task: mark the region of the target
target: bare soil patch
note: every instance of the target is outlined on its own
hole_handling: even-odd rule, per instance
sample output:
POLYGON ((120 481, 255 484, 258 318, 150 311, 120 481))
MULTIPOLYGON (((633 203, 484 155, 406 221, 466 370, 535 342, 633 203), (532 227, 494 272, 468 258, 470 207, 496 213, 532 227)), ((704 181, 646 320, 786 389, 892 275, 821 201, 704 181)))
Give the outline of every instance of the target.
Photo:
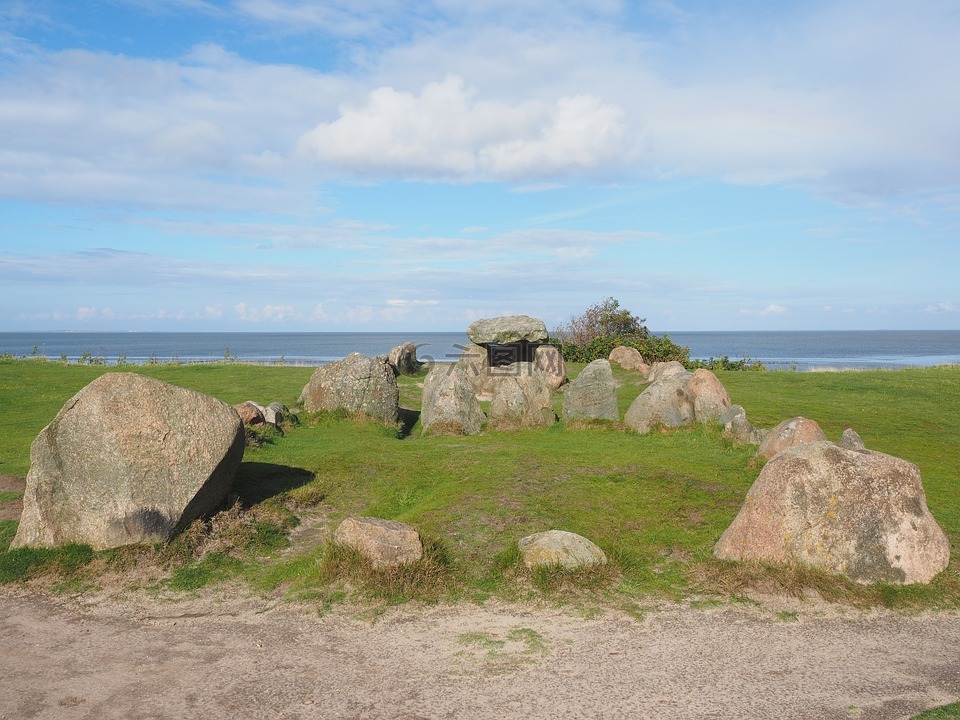
POLYGON ((341 604, 328 614, 227 588, 189 599, 81 597, 70 599, 8 587, 0 590, 1 677, 0 718, 110 719, 119 718, 412 718, 681 718, 902 718, 960 697, 960 616, 954 613, 906 617, 885 612, 863 613, 800 603, 793 609, 663 607, 639 620, 611 611, 594 618, 563 609, 510 605, 406 606, 385 611, 341 604))

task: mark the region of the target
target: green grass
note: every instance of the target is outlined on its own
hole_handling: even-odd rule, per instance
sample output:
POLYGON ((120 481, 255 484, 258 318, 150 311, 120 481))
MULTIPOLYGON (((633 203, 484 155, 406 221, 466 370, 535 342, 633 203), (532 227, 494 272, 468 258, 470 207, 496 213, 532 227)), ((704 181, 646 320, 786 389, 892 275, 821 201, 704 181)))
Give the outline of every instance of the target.
POLYGON ((926 711, 913 717, 912 720, 960 720, 960 703, 954 703, 952 704, 943 706, 926 711))
MULTIPOLYGON (((254 590, 317 603, 321 608, 351 595, 387 603, 421 600, 550 597, 562 602, 611 603, 630 609, 657 598, 742 599, 756 586, 796 595, 811 587, 829 600, 855 605, 912 608, 960 608, 960 574, 956 560, 960 531, 960 468, 954 440, 960 433, 960 368, 842 373, 719 373, 733 401, 744 406, 752 423, 766 428, 797 414, 814 418, 835 441, 846 426, 855 427, 869 447, 906 458, 920 465, 930 507, 954 545, 954 564, 929 586, 859 586, 808 568, 718 562, 711 548, 736 513, 758 470, 753 447, 736 445, 709 425, 646 435, 625 432, 618 424, 483 434, 470 437, 422 437, 417 417, 423 376, 400 379, 404 426, 399 429, 337 413, 303 415, 301 423, 247 451, 234 486, 240 502, 229 514, 192 529, 156 555, 168 570, 167 589, 191 590, 228 578, 244 578, 254 590), (325 544, 285 553, 287 533, 303 515, 320 513, 331 527, 351 513, 410 522, 428 539, 428 557, 418 565, 389 573, 374 570, 348 551, 325 544), (611 559, 607 568, 578 574, 525 570, 515 545, 523 535, 554 528, 580 533, 597 543, 611 559)), ((29 466, 29 443, 70 396, 107 368, 27 361, 0 362, 0 473, 23 476, 29 466)), ((293 405, 312 369, 224 364, 128 368, 235 403, 249 399, 293 405)), ((643 388, 637 374, 616 370, 621 414, 643 388)), ((9 575, 15 580, 58 571, 62 562, 48 558, 9 575)), ((9 524, 0 524, 0 540, 13 534, 9 524)))

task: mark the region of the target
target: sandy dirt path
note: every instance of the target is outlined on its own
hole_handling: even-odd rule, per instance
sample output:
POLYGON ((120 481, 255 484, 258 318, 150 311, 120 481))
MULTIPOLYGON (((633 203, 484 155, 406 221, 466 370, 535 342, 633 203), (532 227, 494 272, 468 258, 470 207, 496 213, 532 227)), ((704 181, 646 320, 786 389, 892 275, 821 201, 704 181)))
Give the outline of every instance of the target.
POLYGON ((903 617, 888 613, 801 613, 798 622, 786 622, 770 610, 665 608, 638 620, 611 612, 590 620, 561 610, 506 605, 399 608, 374 620, 358 618, 345 607, 323 617, 304 609, 257 599, 210 598, 177 602, 98 602, 91 605, 10 589, 0 591, 0 718, 112 719, 367 718, 427 719, 518 718, 525 720, 568 718, 900 718, 960 698, 960 616, 955 614, 903 617))

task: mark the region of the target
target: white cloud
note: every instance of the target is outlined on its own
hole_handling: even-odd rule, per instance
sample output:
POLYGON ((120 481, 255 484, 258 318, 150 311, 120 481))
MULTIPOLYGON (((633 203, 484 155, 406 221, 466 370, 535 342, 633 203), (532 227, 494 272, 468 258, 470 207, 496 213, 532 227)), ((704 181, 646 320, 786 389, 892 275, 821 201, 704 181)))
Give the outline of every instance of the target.
POLYGON ((942 302, 929 306, 923 310, 924 313, 929 314, 940 314, 960 312, 960 308, 951 301, 942 302))
POLYGON ((242 321, 257 322, 282 322, 294 318, 296 314, 292 305, 275 305, 267 304, 260 308, 254 307, 249 307, 245 302, 240 302, 233 307, 237 318, 242 321))
POLYGON ((772 303, 761 309, 742 308, 738 311, 740 315, 751 316, 772 316, 783 315, 789 312, 787 307, 776 303, 772 303))
POLYGON ((448 75, 443 81, 426 84, 418 95, 383 86, 373 91, 362 106, 342 105, 339 119, 319 124, 300 139, 298 149, 306 156, 353 173, 382 176, 397 173, 406 177, 447 178, 464 180, 509 179, 573 174, 629 159, 630 149, 625 147, 625 118, 622 110, 586 93, 549 102, 533 100, 512 104, 490 100, 478 101, 476 89, 468 88, 462 77, 448 75))

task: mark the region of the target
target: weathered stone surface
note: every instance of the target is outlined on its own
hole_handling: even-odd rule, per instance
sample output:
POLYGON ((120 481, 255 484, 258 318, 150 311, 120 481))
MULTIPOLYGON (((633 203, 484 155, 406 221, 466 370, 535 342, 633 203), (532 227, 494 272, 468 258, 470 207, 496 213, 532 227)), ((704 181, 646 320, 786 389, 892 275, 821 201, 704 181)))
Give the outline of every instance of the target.
POLYGON ((668 362, 656 362, 652 364, 647 378, 649 382, 654 382, 661 379, 677 375, 682 376, 688 376, 690 374, 682 364, 676 361, 670 361, 668 362))
POLYGON ((633 402, 624 416, 624 423, 637 432, 646 433, 658 425, 669 427, 677 427, 692 422, 694 418, 694 405, 687 391, 687 384, 690 377, 689 372, 682 375, 669 375, 649 385, 633 402))
POLYGON ((370 517, 348 517, 341 522, 334 532, 334 543, 354 548, 371 561, 375 567, 389 567, 417 561, 421 559, 423 554, 421 538, 415 529, 405 523, 370 517))
POLYGON ((551 389, 556 390, 568 382, 565 364, 559 349, 550 345, 542 345, 535 350, 534 365, 536 370, 540 372, 551 389))
POLYGON ((851 428, 846 428, 843 432, 838 445, 847 449, 856 450, 862 450, 867 448, 858 433, 851 428))
POLYGON ((243 455, 245 431, 235 410, 220 400, 134 373, 108 373, 95 380, 70 399, 33 442, 21 521, 12 546, 56 546, 71 542, 86 543, 98 550, 138 543, 164 542, 197 518, 217 508, 225 499, 243 455))
POLYGON ((491 395, 496 381, 491 374, 491 369, 486 348, 473 344, 469 344, 463 350, 458 363, 467 378, 476 395, 491 395))
POLYGON ((354 352, 345 359, 317 368, 302 392, 299 400, 307 412, 326 410, 344 409, 350 412, 359 412, 392 423, 397 421, 399 393, 396 377, 392 367, 384 356, 372 358, 354 352))
POLYGON ((757 452, 758 455, 769 459, 784 449, 809 442, 828 440, 816 421, 799 416, 782 422, 767 433, 757 452))
POLYGON ((850 450, 826 441, 814 441, 783 450, 768 462, 753 485, 739 513, 715 547, 715 556, 725 559, 776 562, 796 561, 822 569, 843 574, 857 582, 926 583, 948 566, 950 549, 948 540, 928 510, 918 468, 905 460, 869 450, 850 450))
POLYGON ((699 368, 692 375, 687 384, 687 392, 693 402, 694 418, 697 422, 706 423, 718 420, 731 407, 731 402, 726 390, 720 381, 710 370, 699 368))
POLYGON ((719 421, 723 426, 725 432, 739 442, 758 445, 762 442, 767 432, 756 428, 750 423, 742 406, 738 405, 733 405, 720 417, 719 421))
POLYGON ((417 360, 417 346, 411 342, 407 342, 402 345, 392 348, 388 356, 388 362, 395 368, 397 373, 401 375, 414 375, 418 374, 423 364, 417 360))
POLYGON ((525 565, 529 568, 545 566, 559 565, 567 569, 574 569, 606 563, 607 559, 604 552, 595 544, 582 536, 569 532, 558 530, 551 530, 524 537, 519 542, 519 548, 525 565))
POLYGON ((644 360, 640 352, 636 348, 624 346, 618 346, 610 352, 608 359, 611 364, 615 364, 626 370, 638 370, 647 375, 650 371, 650 366, 644 360))
POLYGON ((536 370, 532 363, 515 363, 504 368, 512 373, 500 378, 494 390, 489 413, 490 425, 498 429, 512 429, 552 426, 557 420, 552 408, 552 395, 551 390, 542 374, 536 370))
POLYGON ((286 420, 295 419, 295 417, 286 406, 278 401, 269 404, 264 410, 264 418, 266 422, 278 426, 286 420))
POLYGON ((545 324, 542 320, 524 315, 506 316, 479 320, 473 323, 468 327, 467 336, 473 343, 481 345, 515 343, 523 341, 536 343, 545 342, 548 336, 545 324))
POLYGON ((424 433, 452 435, 471 435, 479 433, 485 418, 475 395, 474 389, 460 364, 435 364, 425 379, 422 399, 421 422, 424 433))
POLYGON ((263 424, 266 420, 263 407, 253 401, 246 401, 246 402, 233 406, 244 425, 256 425, 263 424))
POLYGON ((616 388, 609 361, 600 359, 592 362, 585 367, 569 386, 564 395, 563 406, 563 420, 567 422, 581 420, 603 419, 615 421, 619 420, 619 412, 617 403, 616 388))

